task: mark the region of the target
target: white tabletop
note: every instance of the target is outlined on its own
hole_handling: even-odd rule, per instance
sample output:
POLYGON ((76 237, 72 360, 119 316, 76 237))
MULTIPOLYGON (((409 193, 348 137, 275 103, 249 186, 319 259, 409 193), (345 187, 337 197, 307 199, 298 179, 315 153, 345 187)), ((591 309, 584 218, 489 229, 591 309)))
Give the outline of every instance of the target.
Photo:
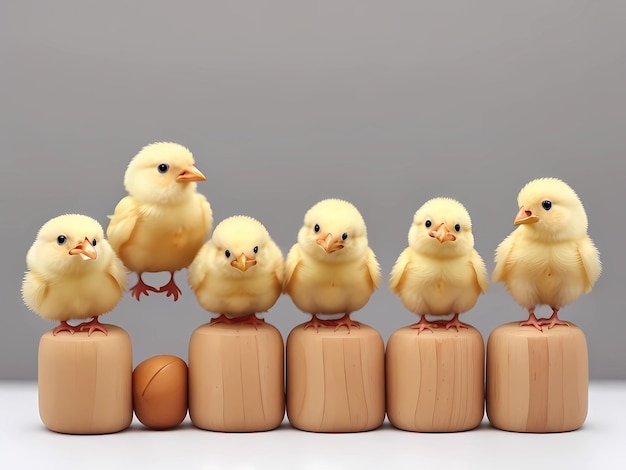
POLYGON ((381 428, 369 432, 345 434, 324 434, 305 432, 292 428, 286 420, 278 429, 269 432, 238 434, 205 431, 194 427, 188 419, 176 429, 167 431, 150 431, 135 419, 128 429, 117 434, 88 436, 66 435, 49 431, 39 419, 36 382, 0 382, 0 468, 118 469, 135 468, 269 469, 410 468, 433 469, 459 468, 587 469, 626 468, 626 382, 611 382, 591 382, 589 389, 589 412, 585 424, 578 431, 555 434, 522 434, 501 431, 491 427, 486 419, 477 429, 468 432, 435 434, 407 432, 395 429, 387 421, 381 428))

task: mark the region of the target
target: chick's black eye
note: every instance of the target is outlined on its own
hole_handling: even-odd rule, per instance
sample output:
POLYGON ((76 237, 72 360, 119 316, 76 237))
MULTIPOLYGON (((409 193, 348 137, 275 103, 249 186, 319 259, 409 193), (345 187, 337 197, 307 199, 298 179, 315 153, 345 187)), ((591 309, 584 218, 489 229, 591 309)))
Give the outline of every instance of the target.
POLYGON ((316 232, 317 234, 320 230, 320 227, 317 223, 314 227, 315 234, 316 232))
POLYGON ((94 238, 92 242, 92 246, 93 246, 95 247, 97 243, 96 239, 94 238))
POLYGON ((253 251, 255 254, 258 253, 258 246, 255 246, 253 249, 253 251))
POLYGON ((57 242, 59 245, 63 245, 66 242, 67 238, 65 235, 59 235, 57 238, 57 242))
POLYGON ((169 169, 169 165, 165 163, 160 163, 157 168, 160 174, 161 173, 166 173, 169 169))
POLYGON ((343 233, 342 236, 342 240, 346 240, 348 238, 348 234, 347 233, 343 233))
POLYGON ((456 232, 460 232, 461 228, 460 224, 456 224, 454 227, 454 228, 456 232))
POLYGON ((552 202, 548 200, 544 200, 542 203, 542 207, 547 211, 551 209, 552 205, 552 202))
POLYGON ((430 228, 432 224, 431 220, 429 219, 428 218, 425 222, 425 224, 426 228, 430 228))
POLYGON ((228 249, 226 250, 225 251, 225 255, 228 259, 230 257, 231 253, 228 249))

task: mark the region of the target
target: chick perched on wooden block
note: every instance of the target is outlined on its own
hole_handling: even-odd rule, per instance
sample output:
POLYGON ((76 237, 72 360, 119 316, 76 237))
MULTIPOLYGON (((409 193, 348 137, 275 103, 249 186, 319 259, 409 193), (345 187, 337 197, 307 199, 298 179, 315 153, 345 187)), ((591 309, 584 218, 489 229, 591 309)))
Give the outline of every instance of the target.
POLYGON ((185 268, 191 263, 211 230, 213 221, 212 210, 205 196, 196 192, 196 182, 206 180, 205 176, 195 167, 192 152, 177 143, 161 142, 146 146, 132 159, 125 174, 124 185, 129 194, 118 203, 107 230, 107 235, 113 248, 129 270, 138 273, 138 283, 131 288, 131 293, 138 301, 143 293, 147 296, 149 292, 164 292, 176 301, 181 292, 174 280, 175 271, 185 268), (144 283, 141 276, 145 272, 159 272, 168 271, 171 276, 169 282, 158 289, 144 283))
POLYGON ((26 258, 28 270, 23 278, 22 291, 23 302, 32 310, 45 319, 61 322, 53 331, 53 336, 65 330, 73 334, 77 331, 87 331, 90 336, 95 330, 107 334, 107 330, 98 320, 98 316, 112 310, 122 297, 127 285, 127 274, 125 268, 105 238, 101 225, 91 217, 77 214, 68 214, 52 218, 41 227, 33 244, 29 250, 26 258), (92 318, 92 321, 73 326, 68 324, 67 320, 92 318))
POLYGON ((561 308, 577 299, 581 294, 589 292, 601 273, 601 265, 598 251, 587 233, 588 219, 582 203, 573 189, 564 182, 555 178, 541 178, 529 182, 518 194, 519 210, 513 222, 519 226, 497 247, 493 282, 504 282, 506 288, 513 298, 529 312, 528 321, 520 322, 520 326, 533 326, 542 332, 542 326, 569 325, 559 320, 558 313, 561 308), (549 305, 553 312, 550 318, 538 320, 535 315, 536 305, 549 305))
POLYGON ((361 215, 354 205, 346 201, 338 199, 327 199, 317 203, 305 214, 304 223, 298 234, 297 243, 293 245, 287 256, 284 292, 290 296, 297 307, 304 312, 312 314, 312 318, 304 327, 313 326, 317 328, 322 325, 341 327, 359 327, 358 323, 350 320, 350 314, 362 308, 380 283, 380 269, 374 253, 368 245, 366 226, 361 215), (337 314, 344 313, 343 317, 336 321, 319 320, 317 315, 337 314))
POLYGON ((437 324, 426 319, 427 314, 436 316, 454 314, 454 318, 445 323, 446 329, 453 327, 457 330, 468 326, 458 320, 458 315, 467 311, 474 306, 480 294, 488 291, 488 285, 486 267, 481 257, 475 249, 470 216, 464 206, 456 200, 448 198, 434 198, 425 203, 415 214, 408 235, 409 246, 400 254, 392 270, 389 284, 391 291, 398 295, 406 308, 422 317, 420 321, 412 326, 420 332, 437 328, 437 324))
POLYGON ((213 319, 211 323, 250 323, 254 325, 264 321, 257 318, 255 314, 265 312, 273 306, 281 294, 284 275, 284 259, 281 251, 272 239, 264 226, 258 220, 245 216, 234 216, 224 220, 217 225, 210 240, 201 248, 188 270, 188 281, 200 305, 208 311, 221 314, 217 319, 213 319))

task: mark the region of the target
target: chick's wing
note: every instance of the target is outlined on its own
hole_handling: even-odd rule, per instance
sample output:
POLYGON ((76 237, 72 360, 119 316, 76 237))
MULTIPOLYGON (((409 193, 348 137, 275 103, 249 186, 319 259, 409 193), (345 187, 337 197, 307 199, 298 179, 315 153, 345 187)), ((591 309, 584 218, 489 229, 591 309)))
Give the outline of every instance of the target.
POLYGON ((380 267, 378 262, 372 249, 368 247, 366 254, 365 262, 372 284, 373 289, 378 288, 381 280, 380 267))
POLYGON ((511 253, 515 244, 515 232, 514 232, 503 240, 497 248, 495 258, 495 267, 492 276, 493 282, 500 282, 504 281, 507 273, 508 264, 511 262, 511 253))
POLYGON ((587 278, 588 284, 586 287, 586 292, 589 292, 599 277, 601 272, 601 264, 598 251, 591 239, 587 237, 581 240, 577 244, 577 248, 580 259, 587 278))
POLYGON ((25 303, 31 310, 36 311, 37 307, 42 304, 46 296, 48 289, 48 283, 38 275, 32 271, 28 271, 24 277, 22 287, 22 296, 25 303))
POLYGON ((392 269, 389 283, 389 287, 393 293, 397 293, 403 278, 410 259, 410 248, 406 248, 400 255, 396 261, 392 269))
POLYGON ((272 255, 272 273, 276 278, 281 287, 284 285, 285 275, 285 264, 283 256, 280 248, 276 245, 272 243, 271 245, 272 255))
POLYGON ((206 281, 209 275, 209 271, 208 261, 210 249, 209 242, 202 246, 196 255, 193 261, 188 268, 188 283, 194 292, 201 287, 206 281))
POLYGON ((107 238, 115 251, 118 252, 121 246, 128 242, 136 225, 139 214, 139 205, 135 199, 127 195, 119 202, 115 208, 114 213, 110 218, 110 222, 107 228, 107 238))
POLYGON ((203 217, 203 226, 206 233, 210 232, 213 222, 213 218, 212 209, 207 199, 204 195, 198 193, 197 196, 199 198, 202 209, 203 217))
POLYGON ((300 263, 302 258, 300 245, 296 243, 292 247, 288 253, 285 263, 284 277, 283 284, 283 290, 288 286, 296 269, 300 263))
POLYGON ((476 274, 476 278, 479 286, 482 293, 486 293, 489 287, 488 282, 487 272, 485 264, 483 260, 475 249, 473 249, 470 258, 470 262, 476 274))

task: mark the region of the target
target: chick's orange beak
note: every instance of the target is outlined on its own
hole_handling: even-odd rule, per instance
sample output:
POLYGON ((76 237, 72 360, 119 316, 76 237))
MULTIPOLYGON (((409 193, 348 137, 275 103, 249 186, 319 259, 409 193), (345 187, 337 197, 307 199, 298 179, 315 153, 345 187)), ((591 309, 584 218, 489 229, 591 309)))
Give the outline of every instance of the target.
POLYGON ((257 264, 256 259, 252 258, 248 258, 243 252, 240 256, 231 262, 231 266, 243 272, 257 264))
POLYGON ((97 253, 95 249, 89 240, 86 237, 83 242, 82 242, 74 248, 72 248, 69 252, 70 255, 80 255, 83 260, 96 259, 97 253))
POLYGON ((442 223, 437 230, 430 231, 429 234, 432 238, 436 238, 441 244, 447 241, 455 241, 456 239, 455 235, 451 232, 445 223, 442 223))
POLYGON ((207 179, 195 166, 191 165, 191 166, 185 168, 180 172, 176 178, 176 182, 184 182, 203 181, 207 179))
POLYGON ((327 253, 331 253, 339 250, 345 247, 337 240, 333 239, 332 233, 328 233, 325 238, 320 238, 316 240, 317 244, 321 246, 327 253))
POLYGON ((539 221, 539 217, 537 215, 533 215, 531 210, 526 210, 523 205, 519 210, 514 220, 514 225, 527 224, 535 223, 539 221))

